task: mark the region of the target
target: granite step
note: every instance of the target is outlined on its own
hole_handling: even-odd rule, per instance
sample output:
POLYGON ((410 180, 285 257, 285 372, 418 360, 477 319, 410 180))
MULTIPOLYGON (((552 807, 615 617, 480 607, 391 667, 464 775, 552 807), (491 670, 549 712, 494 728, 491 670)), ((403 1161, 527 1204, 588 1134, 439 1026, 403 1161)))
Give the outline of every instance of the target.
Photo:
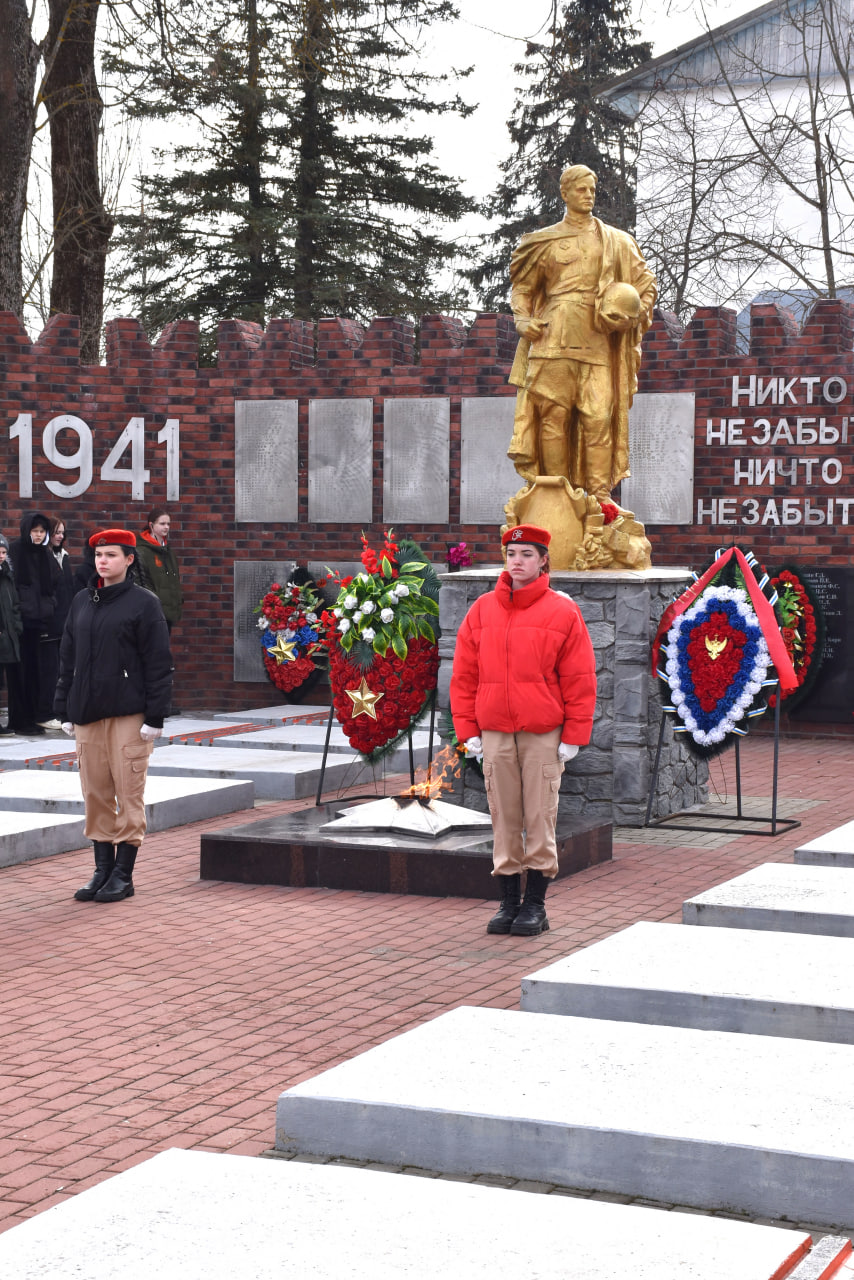
MULTIPOLYGON (((252 808, 254 804, 254 787, 251 781, 225 781, 166 775, 148 775, 144 794, 147 826, 149 832, 161 831, 185 824, 252 808)), ((79 773, 47 770, 18 770, 0 774, 0 810, 48 814, 84 814, 84 805, 79 773)))
POLYGON ((276 1148, 282 1152, 390 1162, 448 1173, 501 1175, 690 1206, 844 1228, 854 1217, 854 1116, 847 1083, 854 1079, 854 1046, 462 1006, 283 1092, 277 1106, 276 1148))
POLYGON ((839 1280, 852 1246, 846 1239, 827 1236, 816 1245, 805 1231, 560 1196, 534 1195, 487 1186, 440 1181, 365 1169, 255 1159, 245 1156, 169 1149, 17 1225, 0 1236, 0 1273, 23 1280, 59 1280, 85 1274, 85 1280, 130 1280, 157 1275, 162 1280, 385 1280, 493 1280, 498 1276, 562 1280, 768 1280, 839 1280), (519 1229, 502 1229, 507 1220, 519 1229))
POLYGON ((545 967, 522 979, 521 1009, 532 1012, 687 1027, 854 1044, 854 939, 710 927, 695 930, 681 925, 640 922, 597 943, 545 967))
POLYGON ((87 842, 84 835, 84 818, 77 814, 61 814, 47 815, 42 813, 12 810, 0 810, 0 868, 81 848, 87 842))
POLYGON ((854 937, 854 879, 844 868, 766 863, 692 898, 683 903, 683 924, 854 937))
MULTIPOLYGON (((298 725, 273 728, 260 727, 248 733, 239 732, 227 738, 228 747, 266 750, 323 752, 327 733, 326 726, 298 725)), ((342 728, 337 724, 332 727, 329 737, 329 754, 343 753, 353 755, 354 750, 342 728)), ((429 733, 418 731, 413 734, 413 755, 416 766, 426 766, 428 759, 429 733)), ((405 739, 392 755, 395 770, 408 768, 409 756, 407 743, 405 739)), ((434 741, 434 751, 439 749, 438 734, 434 741)))
POLYGON ((854 869, 854 820, 834 829, 796 849, 794 853, 794 863, 800 865, 814 865, 854 869))
MULTIPOLYGON (((153 752, 148 773, 229 779, 249 779, 255 784, 255 798, 277 800, 314 797, 320 777, 321 755, 314 751, 255 750, 245 747, 171 745, 153 752)), ((354 754, 337 753, 327 761, 323 793, 356 786, 373 785, 375 779, 408 768, 408 753, 403 753, 407 761, 405 767, 398 759, 400 752, 388 758, 374 770, 354 754)))
POLYGON ((221 721, 256 723, 260 726, 275 726, 291 724, 326 724, 329 713, 329 705, 280 704, 276 706, 253 708, 235 712, 214 713, 214 719, 221 721))

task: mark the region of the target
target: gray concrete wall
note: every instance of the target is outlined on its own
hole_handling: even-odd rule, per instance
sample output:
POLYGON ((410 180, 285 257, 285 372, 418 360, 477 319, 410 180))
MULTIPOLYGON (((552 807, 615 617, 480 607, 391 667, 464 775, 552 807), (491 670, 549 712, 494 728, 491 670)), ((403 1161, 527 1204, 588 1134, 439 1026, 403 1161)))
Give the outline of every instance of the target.
MULTIPOLYGON (((644 820, 661 719, 660 682, 650 672, 651 643, 664 608, 692 580, 688 570, 653 569, 643 572, 552 573, 551 586, 570 595, 578 604, 590 632, 597 661, 598 696, 591 742, 567 765, 561 785, 560 814, 577 814, 608 819, 618 826, 639 826, 644 820)), ((652 815, 657 818, 707 800, 707 764, 691 754, 667 724, 652 815)), ((449 708, 448 692, 456 635, 467 610, 478 596, 493 589, 500 571, 498 567, 442 575, 439 706, 449 708)), ((472 807, 486 809, 482 778, 472 769, 465 770, 465 802, 472 807)))

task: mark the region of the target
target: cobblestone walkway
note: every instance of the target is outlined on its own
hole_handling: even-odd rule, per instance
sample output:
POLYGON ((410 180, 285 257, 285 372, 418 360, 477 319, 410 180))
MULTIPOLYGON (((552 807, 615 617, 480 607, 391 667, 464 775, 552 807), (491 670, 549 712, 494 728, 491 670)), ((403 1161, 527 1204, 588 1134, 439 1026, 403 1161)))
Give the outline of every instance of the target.
MULTIPOLYGON (((516 1008, 521 976, 638 920, 679 921, 683 900, 764 861, 789 861, 794 847, 854 817, 854 742, 831 739, 788 739, 781 745, 781 812, 802 818, 801 830, 774 838, 633 830, 615 841, 615 860, 558 883, 548 897, 551 931, 539 939, 488 937, 483 930, 493 907, 485 901, 391 896, 199 882, 199 832, 248 821, 252 814, 239 814, 151 836, 139 858, 136 897, 119 904, 78 904, 70 896, 89 874, 89 852, 67 854, 0 870, 0 1230, 170 1146, 261 1155, 272 1146, 276 1097, 284 1088, 460 1003, 516 1008)), ((743 790, 769 812, 771 741, 760 737, 744 745, 743 790)), ((731 753, 713 765, 713 786, 722 801, 733 797, 731 753)), ((258 817, 300 807, 301 803, 264 805, 258 817)))

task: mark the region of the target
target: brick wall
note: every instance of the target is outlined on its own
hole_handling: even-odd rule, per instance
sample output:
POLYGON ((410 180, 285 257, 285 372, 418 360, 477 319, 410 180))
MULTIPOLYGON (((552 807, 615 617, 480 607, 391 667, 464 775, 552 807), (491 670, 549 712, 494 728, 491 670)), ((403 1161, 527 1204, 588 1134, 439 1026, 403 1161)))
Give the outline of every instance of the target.
MULTIPOLYGON (((198 369, 196 331, 191 322, 174 322, 152 346, 136 320, 115 320, 108 325, 104 366, 80 365, 76 319, 57 315, 34 344, 10 314, 0 312, 0 401, 2 405, 2 530, 14 536, 22 511, 42 509, 67 519, 71 557, 79 556, 84 536, 98 523, 122 522, 138 529, 152 505, 168 505, 173 515, 173 536, 188 600, 184 621, 174 634, 180 703, 186 708, 279 701, 273 686, 232 682, 232 567, 235 559, 352 560, 362 525, 310 526, 307 521, 308 400, 319 397, 373 397, 375 457, 382 457, 383 399, 390 396, 447 396, 451 397, 450 524, 406 527, 441 566, 448 541, 467 540, 480 562, 495 562, 495 527, 459 524, 460 397, 515 394, 506 381, 516 342, 510 316, 482 314, 468 330, 454 319, 425 317, 417 335, 411 323, 395 318, 378 318, 367 329, 345 320, 322 320, 315 335, 305 321, 273 320, 266 329, 236 320, 220 324, 217 367, 198 369), (234 524, 234 400, 299 398, 299 525, 234 524), (93 479, 83 493, 69 498, 45 486, 75 483, 79 470, 62 470, 44 456, 41 436, 48 421, 59 414, 76 415, 92 432, 93 479), (103 481, 100 467, 131 418, 144 418, 146 480, 143 497, 133 498, 130 484, 103 481), (166 444, 156 440, 169 418, 180 421, 180 499, 167 502, 166 444), (20 496, 19 457, 25 433, 22 414, 32 415, 32 499, 20 496)), ((737 512, 748 488, 733 484, 733 465, 740 448, 706 444, 706 419, 770 417, 773 425, 796 406, 732 407, 732 379, 812 377, 819 400, 798 412, 837 424, 848 411, 850 393, 833 406, 820 400, 821 387, 833 376, 854 388, 852 308, 838 302, 820 302, 799 334, 787 313, 775 307, 754 307, 749 356, 736 354, 734 312, 703 308, 683 334, 670 317, 659 318, 645 340, 641 391, 695 390, 697 396, 695 503, 733 496, 737 512)), ((834 524, 651 526, 655 564, 701 566, 715 546, 738 538, 771 563, 788 556, 808 564, 848 564, 849 533, 839 509, 834 524)), ((749 490, 765 511, 767 499, 825 500, 851 491, 847 443, 745 448, 751 457, 796 462, 796 485, 785 481, 749 490), (824 483, 815 467, 838 458, 842 473, 837 483, 824 483), (809 485, 799 459, 817 458, 809 485)), ((373 531, 382 528, 382 474, 375 468, 373 531)), ((77 445, 75 434, 60 431, 57 448, 64 454, 77 445)), ((117 465, 129 466, 129 450, 117 465)))

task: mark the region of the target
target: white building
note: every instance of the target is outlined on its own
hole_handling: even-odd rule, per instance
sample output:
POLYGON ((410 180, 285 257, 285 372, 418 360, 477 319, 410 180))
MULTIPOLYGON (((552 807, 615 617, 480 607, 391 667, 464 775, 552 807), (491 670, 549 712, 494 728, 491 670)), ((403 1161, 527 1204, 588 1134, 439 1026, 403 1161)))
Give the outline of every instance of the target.
POLYGON ((660 279, 663 305, 688 316, 697 305, 744 303, 763 289, 796 289, 823 296, 854 282, 854 23, 851 0, 775 0, 650 61, 607 85, 603 93, 637 124, 640 134, 637 237, 660 279))

